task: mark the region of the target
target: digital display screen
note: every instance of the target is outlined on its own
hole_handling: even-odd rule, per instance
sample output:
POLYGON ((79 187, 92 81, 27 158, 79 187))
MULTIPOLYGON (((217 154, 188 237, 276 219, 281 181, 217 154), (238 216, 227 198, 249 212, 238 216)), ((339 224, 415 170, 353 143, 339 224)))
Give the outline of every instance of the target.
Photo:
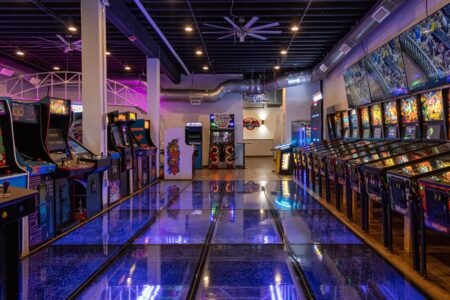
POLYGON ((312 105, 311 106, 311 138, 312 142, 317 142, 322 140, 323 115, 323 100, 317 100, 319 101, 314 101, 312 105))
POLYGON ((129 120, 132 121, 136 121, 137 117, 137 114, 135 113, 129 113, 129 120))
POLYGON ((442 90, 436 90, 438 91, 433 91, 421 94, 422 114, 424 122, 435 121, 439 121, 443 120, 443 105, 442 90))
POLYGON ((73 140, 69 138, 68 142, 71 150, 74 154, 80 157, 85 155, 88 156, 90 155, 90 152, 85 148, 81 145, 73 140))
POLYGON ((373 126, 380 126, 382 123, 381 111, 381 107, 380 104, 377 104, 370 107, 370 111, 372 118, 372 122, 373 126))
POLYGON ((376 128, 374 130, 374 138, 378 139, 382 138, 382 128, 380 127, 376 128))
POLYGON ((123 145, 122 138, 121 138, 119 130, 117 126, 113 126, 111 127, 113 135, 113 136, 116 146, 121 146, 123 145))
POLYGON ((234 114, 215 113, 210 115, 210 128, 217 129, 221 129, 234 128, 235 124, 234 123, 234 114))
POLYGON ((38 123, 37 108, 35 105, 31 104, 20 103, 16 102, 12 102, 12 117, 14 121, 17 121, 27 123, 38 123))
POLYGON ((427 18, 399 36, 400 43, 403 51, 403 57, 410 90, 414 90, 427 88, 445 83, 450 82, 450 59, 448 41, 450 34, 450 16, 448 12, 450 9, 450 3, 427 18))
POLYGON ((429 124, 427 128, 426 137, 427 139, 431 139, 436 140, 443 138, 441 136, 441 125, 439 124, 429 124))
POLYGON ((401 115, 402 123, 407 123, 418 122, 418 111, 417 98, 413 96, 414 97, 410 97, 402 99, 401 100, 400 104, 401 110, 401 115))
POLYGON ((146 129, 150 129, 150 121, 146 120, 144 123, 144 128, 146 129))
POLYGON ((384 103, 384 110, 385 124, 387 125, 398 124, 398 113, 397 108, 396 101, 392 101, 384 103))
POLYGON ((213 132, 213 143, 219 143, 217 144, 224 143, 231 143, 232 141, 232 133, 229 131, 217 131, 213 132))
POLYGON ((406 126, 405 131, 405 137, 403 138, 408 139, 415 139, 416 137, 416 126, 406 126))
POLYGON ((392 139, 397 138, 397 127, 395 126, 389 126, 388 129, 388 138, 392 139))
POLYGON ((50 152, 63 151, 67 149, 66 141, 63 134, 62 129, 58 128, 49 128, 47 134, 47 147, 50 152))
POLYGON ((368 127, 370 126, 369 111, 368 107, 362 107, 361 110, 361 118, 363 127, 368 127))
POLYGON ((375 101, 401 95, 408 93, 408 87, 400 43, 398 38, 395 38, 365 57, 365 61, 367 69, 371 97, 372 101, 375 101))
POLYGON ((126 126, 121 126, 122 133, 123 137, 123 141, 124 140, 126 145, 129 145, 130 143, 129 138, 128 131, 126 126))
POLYGON ((291 153, 283 153, 282 158, 281 168, 284 172, 285 171, 289 170, 290 154, 291 153))
POLYGON ((370 130, 368 129, 364 129, 363 134, 363 138, 365 139, 369 139, 370 137, 370 130))
POLYGON ((4 115, 6 114, 5 103, 2 101, 0 101, 0 115, 4 115))
POLYGON ((50 99, 50 113, 52 114, 65 115, 69 114, 69 108, 68 101, 60 99, 50 99))
MULTIPOLYGON (((4 136, 3 129, 4 128, 0 127, 0 168, 3 168, 8 166, 7 161, 7 157, 5 145, 4 140, 4 136)), ((3 107, 3 103, 1 103, 2 108, 3 107)))
POLYGON ((126 122, 126 115, 122 114, 119 114, 117 118, 117 121, 122 122, 126 122))
POLYGON ((347 97, 348 105, 350 108, 370 103, 370 99, 369 86, 368 82, 366 69, 365 65, 364 60, 360 60, 345 70, 344 75, 345 86, 347 97))

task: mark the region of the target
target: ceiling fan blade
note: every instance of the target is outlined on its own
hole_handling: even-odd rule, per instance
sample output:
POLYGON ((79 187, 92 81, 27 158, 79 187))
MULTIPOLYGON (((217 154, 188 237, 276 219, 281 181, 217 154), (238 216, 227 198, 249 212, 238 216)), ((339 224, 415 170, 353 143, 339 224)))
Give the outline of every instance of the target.
POLYGON ((81 45, 82 41, 81 39, 73 42, 72 41, 72 45, 81 45))
POLYGON ((231 28, 229 28, 215 25, 206 23, 204 23, 204 25, 209 27, 221 29, 228 30, 234 30, 231 28))
POLYGON ((259 18, 260 17, 255 16, 253 17, 247 22, 243 28, 244 30, 248 30, 259 18))
POLYGON ((66 39, 61 36, 62 35, 56 34, 57 38, 61 40, 61 41, 64 45, 68 46, 69 44, 66 39))
POLYGON ((249 36, 251 36, 258 39, 262 40, 266 40, 268 38, 257 34, 251 33, 246 34, 249 36))
POLYGON ((46 42, 59 45, 61 43, 59 42, 58 42, 50 40, 40 37, 34 36, 33 38, 39 39, 43 41, 47 41, 46 42))
POLYGON ((227 33, 234 34, 234 31, 230 30, 228 31, 204 31, 201 33, 208 34, 225 34, 227 33))
POLYGON ((218 40, 225 39, 226 38, 234 35, 234 33, 229 34, 224 36, 220 36, 222 37, 217 38, 218 40))
POLYGON ((262 29, 278 26, 281 25, 277 22, 272 23, 268 24, 267 24, 254 27, 249 29, 249 31, 256 31, 262 29))
POLYGON ((237 29, 235 30, 240 30, 240 27, 233 22, 232 20, 225 16, 224 15, 224 19, 233 26, 233 28, 237 29))
POLYGON ((263 31, 258 30, 256 31, 251 31, 251 33, 258 34, 281 34, 282 32, 283 31, 278 31, 262 30, 263 31))

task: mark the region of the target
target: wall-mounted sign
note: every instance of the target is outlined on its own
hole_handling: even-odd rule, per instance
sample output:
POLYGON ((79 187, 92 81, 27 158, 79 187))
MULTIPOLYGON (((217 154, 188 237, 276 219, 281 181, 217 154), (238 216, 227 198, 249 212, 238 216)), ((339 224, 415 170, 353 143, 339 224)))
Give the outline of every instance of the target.
POLYGON ((260 122, 255 118, 251 117, 248 117, 243 120, 243 124, 244 128, 249 129, 247 130, 252 130, 258 127, 260 127, 260 122))

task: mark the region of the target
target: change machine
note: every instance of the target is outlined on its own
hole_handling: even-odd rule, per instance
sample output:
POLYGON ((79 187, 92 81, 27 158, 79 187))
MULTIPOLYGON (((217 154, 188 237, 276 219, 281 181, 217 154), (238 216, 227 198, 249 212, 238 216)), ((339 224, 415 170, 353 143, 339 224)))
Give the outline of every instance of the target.
POLYGON ((23 221, 23 252, 27 252, 27 249, 32 248, 54 237, 55 233, 54 210, 55 205, 54 190, 54 174, 56 170, 56 165, 52 161, 45 149, 42 138, 40 119, 40 106, 33 103, 14 102, 11 103, 15 137, 16 153, 19 164, 28 171, 29 177, 29 188, 38 191, 38 195, 36 203, 36 210, 23 221))
POLYGON ((218 113, 210 115, 210 141, 209 164, 209 168, 234 168, 235 160, 235 143, 234 126, 235 128, 234 119, 234 114, 225 114, 218 113))
POLYGON ((187 122, 186 125, 186 144, 195 146, 194 147, 194 161, 195 169, 202 169, 202 128, 203 124, 200 122, 187 122))

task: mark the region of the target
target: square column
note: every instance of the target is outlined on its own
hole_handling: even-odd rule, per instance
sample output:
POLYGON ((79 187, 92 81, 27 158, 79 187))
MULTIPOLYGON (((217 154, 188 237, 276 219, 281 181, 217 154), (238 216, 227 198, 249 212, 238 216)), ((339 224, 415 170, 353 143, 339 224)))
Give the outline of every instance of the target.
POLYGON ((101 0, 81 0, 81 24, 82 46, 82 89, 83 119, 82 123, 83 135, 83 143, 89 148, 97 154, 103 153, 107 154, 106 123, 105 115, 107 111, 106 107, 107 103, 106 80, 107 73, 106 56, 106 27, 105 8, 101 0))
POLYGON ((157 58, 147 58, 147 67, 146 71, 147 75, 147 119, 149 119, 151 124, 151 137, 153 142, 158 148, 156 163, 157 173, 159 178, 160 158, 159 160, 160 138, 160 73, 160 60, 157 58))

